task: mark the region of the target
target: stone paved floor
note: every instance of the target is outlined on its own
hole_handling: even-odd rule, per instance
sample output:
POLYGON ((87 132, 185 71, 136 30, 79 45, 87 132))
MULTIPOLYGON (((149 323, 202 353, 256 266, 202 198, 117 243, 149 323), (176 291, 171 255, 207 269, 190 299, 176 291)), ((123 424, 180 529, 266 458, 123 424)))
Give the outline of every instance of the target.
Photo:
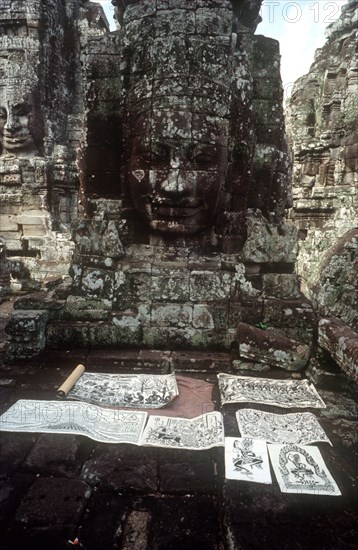
MULTIPOLYGON (((328 468, 341 489, 342 497, 281 494, 274 477, 272 486, 224 480, 223 448, 204 451, 181 451, 120 445, 101 444, 81 436, 42 434, 2 433, 0 443, 0 505, 1 549, 65 549, 73 546, 69 541, 79 540, 78 548, 97 550, 101 548, 129 550, 173 550, 302 549, 356 549, 357 531, 357 423, 358 411, 356 390, 348 384, 335 391, 318 388, 328 408, 315 413, 333 443, 333 448, 324 443, 319 446, 328 468)), ((1 367, 0 395, 2 412, 19 398, 53 399, 61 371, 68 371, 79 362, 88 360, 89 354, 82 350, 47 355, 42 360, 1 367)), ((226 435, 239 436, 235 418, 236 405, 223 407, 226 435)), ((199 373, 195 375, 215 382, 216 373, 199 373)), ((96 358, 108 363, 108 354, 103 351, 96 354, 96 358)))

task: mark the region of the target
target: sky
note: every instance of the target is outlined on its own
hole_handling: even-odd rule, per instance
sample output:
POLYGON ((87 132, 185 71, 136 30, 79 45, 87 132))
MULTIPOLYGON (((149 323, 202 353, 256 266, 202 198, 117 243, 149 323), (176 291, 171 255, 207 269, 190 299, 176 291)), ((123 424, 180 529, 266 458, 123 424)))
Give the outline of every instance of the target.
MULTIPOLYGON (((261 9, 261 15, 263 22, 259 24, 256 33, 277 39, 280 43, 281 61, 281 71, 284 88, 284 94, 285 98, 289 97, 295 80, 309 71, 310 66, 314 60, 314 53, 316 49, 323 46, 325 41, 325 30, 328 24, 336 20, 339 16, 342 5, 346 4, 348 0, 264 0, 261 9)), ((96 0, 103 5, 112 30, 116 29, 113 17, 113 7, 110 0, 96 0)))

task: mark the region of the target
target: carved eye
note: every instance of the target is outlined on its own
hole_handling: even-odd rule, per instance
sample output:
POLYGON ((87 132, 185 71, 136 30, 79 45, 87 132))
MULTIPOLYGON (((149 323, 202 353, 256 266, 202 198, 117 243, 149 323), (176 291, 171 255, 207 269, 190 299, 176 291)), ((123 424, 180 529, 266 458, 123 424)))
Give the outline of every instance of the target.
POLYGON ((30 105, 26 103, 22 103, 15 106, 14 105, 13 112, 14 114, 18 116, 26 116, 30 113, 31 109, 31 107, 30 105))
POLYGON ((164 163, 168 162, 169 154, 168 150, 165 146, 161 145, 155 145, 150 149, 143 149, 139 150, 139 156, 142 162, 149 165, 155 165, 164 163))
POLYGON ((140 150, 139 153, 139 157, 142 162, 146 164, 151 164, 151 151, 149 150, 140 150))
POLYGON ((170 157, 170 153, 169 148, 162 144, 154 144, 152 148, 151 155, 151 159, 153 164, 159 164, 164 163, 169 161, 170 157))
POLYGON ((200 149, 194 150, 194 151, 191 157, 192 161, 196 164, 204 166, 210 165, 216 162, 217 160, 217 150, 213 148, 208 148, 200 149))
POLYGON ((7 113, 6 109, 0 107, 0 119, 2 119, 6 120, 7 118, 7 113))

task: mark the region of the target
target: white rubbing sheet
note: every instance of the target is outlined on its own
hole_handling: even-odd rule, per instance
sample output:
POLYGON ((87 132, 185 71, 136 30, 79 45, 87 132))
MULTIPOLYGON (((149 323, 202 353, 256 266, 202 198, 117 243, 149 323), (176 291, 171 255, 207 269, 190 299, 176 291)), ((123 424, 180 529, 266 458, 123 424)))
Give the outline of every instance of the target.
POLYGON ((123 374, 89 373, 85 372, 78 380, 68 394, 68 399, 83 401, 96 404, 117 407, 140 408, 160 408, 169 404, 178 394, 178 388, 174 372, 167 375, 135 374, 123 375, 123 374))
POLYGON ((220 412, 215 411, 190 419, 176 417, 158 416, 149 416, 147 424, 143 433, 141 444, 159 447, 176 448, 195 450, 203 450, 218 446, 224 446, 224 441, 223 418, 220 412))
POLYGON ((341 493, 325 464, 318 448, 311 446, 304 446, 292 444, 282 445, 277 445, 269 444, 268 448, 272 466, 274 470, 278 483, 282 492, 289 493, 324 495, 339 496, 341 493))
POLYGON ((259 483, 270 484, 272 483, 270 472, 269 462, 266 443, 263 441, 250 438, 245 438, 225 437, 225 477, 228 479, 250 481, 259 483))
POLYGON ((143 411, 127 411, 105 408, 83 402, 60 401, 19 400, 0 417, 0 430, 14 432, 32 432, 83 435, 100 442, 115 443, 126 443, 139 444, 141 436, 147 417, 147 413, 143 411))
POLYGON ((306 380, 278 380, 272 379, 230 375, 221 372, 218 376, 222 404, 233 403, 256 403, 287 408, 325 408, 326 406, 313 385, 306 380))
POLYGON ((240 409, 236 414, 239 429, 242 437, 251 437, 255 439, 260 439, 272 443, 292 443, 304 445, 317 442, 326 442, 332 445, 330 441, 314 415, 308 412, 304 412, 285 414, 277 414, 251 409, 240 409))

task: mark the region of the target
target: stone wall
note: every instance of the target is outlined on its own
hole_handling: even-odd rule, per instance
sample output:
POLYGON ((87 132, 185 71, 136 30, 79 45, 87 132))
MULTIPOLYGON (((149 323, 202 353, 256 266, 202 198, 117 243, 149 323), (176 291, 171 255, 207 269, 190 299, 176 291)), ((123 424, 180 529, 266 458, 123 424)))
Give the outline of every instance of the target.
POLYGON ((358 92, 357 31, 358 4, 356 0, 351 0, 342 9, 341 17, 327 28, 327 40, 324 46, 316 52, 315 59, 308 74, 300 78, 295 84, 287 111, 287 126, 294 157, 293 170, 293 204, 292 215, 299 232, 299 251, 297 269, 305 293, 311 300, 320 314, 327 317, 336 317, 357 331, 358 323, 357 279, 358 263, 357 257, 358 157, 358 117, 357 96, 358 92))
POLYGON ((101 8, 86 1, 28 0, 24 1, 3 0, 0 6, 0 228, 9 264, 12 290, 38 288, 43 280, 49 277, 67 274, 73 249, 70 230, 72 221, 76 219, 79 181, 76 157, 81 140, 84 115, 84 92, 80 61, 80 47, 92 36, 109 30, 101 8))

